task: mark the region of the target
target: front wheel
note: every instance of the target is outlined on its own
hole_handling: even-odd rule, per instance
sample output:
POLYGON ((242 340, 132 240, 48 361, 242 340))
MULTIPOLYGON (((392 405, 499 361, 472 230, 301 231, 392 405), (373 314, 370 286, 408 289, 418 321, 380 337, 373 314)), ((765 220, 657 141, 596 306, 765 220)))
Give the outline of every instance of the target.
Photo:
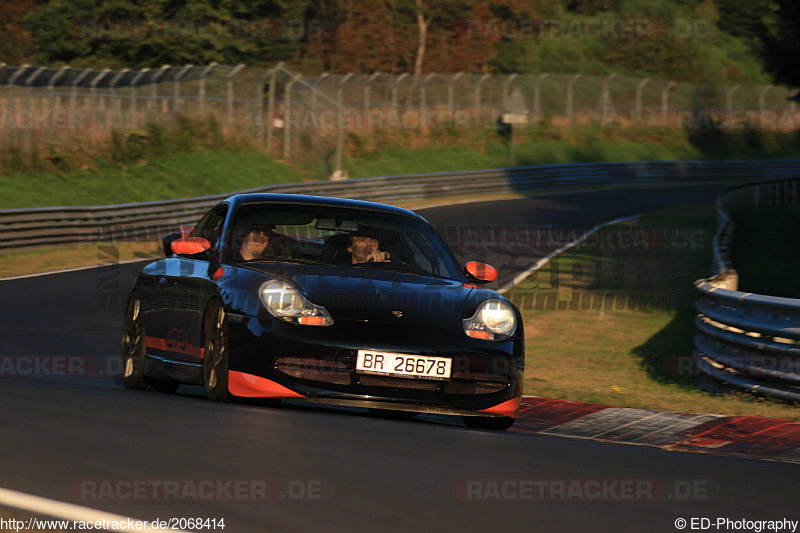
POLYGON ((146 348, 144 326, 141 314, 141 299, 133 294, 129 299, 124 324, 121 358, 122 362, 122 377, 125 387, 131 389, 145 390, 149 388, 143 375, 146 348))
POLYGON ((514 423, 516 419, 508 417, 493 417, 471 416, 463 416, 462 419, 468 427, 476 429, 482 429, 500 431, 509 429, 514 423))
POLYGON ((213 299, 207 308, 204 319, 203 381, 207 398, 214 401, 229 401, 228 384, 229 355, 228 346, 228 327, 226 314, 219 301, 213 299))

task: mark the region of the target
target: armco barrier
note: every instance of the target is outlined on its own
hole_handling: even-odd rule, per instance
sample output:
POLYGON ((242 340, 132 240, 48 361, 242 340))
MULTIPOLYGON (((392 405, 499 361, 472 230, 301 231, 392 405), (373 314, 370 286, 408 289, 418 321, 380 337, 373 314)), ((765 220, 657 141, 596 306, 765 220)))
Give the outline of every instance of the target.
MULTIPOLYGON (((580 190, 720 181, 745 181, 786 178, 800 175, 800 160, 757 160, 753 161, 708 161, 601 163, 546 165, 500 169, 382 177, 271 186, 242 192, 300 193, 387 202, 426 199, 472 194, 503 193, 532 194, 538 192, 580 190)), ((136 240, 147 236, 151 238, 175 230, 179 225, 194 224, 207 209, 230 194, 185 199, 109 206, 40 208, 0 210, 0 252, 44 246, 66 245, 111 240, 136 240)))
MULTIPOLYGON (((721 195, 717 200, 718 228, 713 247, 714 261, 714 274, 712 278, 699 280, 694 284, 700 293, 696 306, 699 313, 695 321, 699 332, 694 338, 695 349, 694 356, 699 372, 740 388, 800 402, 800 299, 760 295, 738 291, 738 277, 728 254, 734 229, 730 213, 741 208, 756 206, 799 206, 798 194, 800 180, 792 180, 753 184, 734 188, 721 195)), ((786 275, 797 275, 792 271, 786 275)))

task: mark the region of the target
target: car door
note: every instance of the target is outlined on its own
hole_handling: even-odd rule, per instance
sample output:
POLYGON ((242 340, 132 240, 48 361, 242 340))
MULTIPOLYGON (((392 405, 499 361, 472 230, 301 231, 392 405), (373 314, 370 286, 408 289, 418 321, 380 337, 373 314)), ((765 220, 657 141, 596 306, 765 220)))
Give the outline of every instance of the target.
POLYGON ((202 360, 203 333, 202 328, 203 312, 210 298, 216 291, 216 284, 212 278, 211 265, 218 265, 219 247, 228 207, 225 203, 211 210, 192 231, 191 236, 206 238, 211 245, 211 250, 193 255, 173 255, 166 258, 163 269, 158 277, 155 300, 160 302, 160 310, 151 314, 147 323, 148 331, 157 331, 160 337, 148 339, 165 359, 199 364, 202 360))

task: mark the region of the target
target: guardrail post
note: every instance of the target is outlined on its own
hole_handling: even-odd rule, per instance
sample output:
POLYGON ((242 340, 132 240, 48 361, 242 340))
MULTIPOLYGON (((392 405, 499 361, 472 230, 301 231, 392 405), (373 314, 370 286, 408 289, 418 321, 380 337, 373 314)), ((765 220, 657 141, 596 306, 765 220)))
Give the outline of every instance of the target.
POLYGON ((243 64, 239 64, 229 73, 226 79, 226 90, 227 112, 227 120, 230 125, 233 121, 233 78, 239 71, 246 66, 243 64))
POLYGON ((335 166, 334 175, 338 177, 342 172, 343 145, 344 143, 344 126, 343 113, 344 109, 343 100, 343 86, 353 77, 354 73, 349 73, 341 79, 337 85, 337 101, 338 105, 337 112, 337 142, 335 158, 335 166))
POLYGON ((651 81, 649 78, 646 78, 637 85, 635 97, 635 111, 634 120, 639 123, 642 119, 642 92, 645 85, 651 81))
POLYGON ((673 81, 669 81, 661 92, 661 105, 662 123, 663 127, 667 125, 668 106, 668 93, 670 89, 674 88, 677 84, 673 81))
POLYGON ((568 125, 571 128, 573 124, 573 102, 574 84, 581 75, 582 74, 575 74, 569 81, 567 85, 566 104, 567 109, 566 109, 568 125))
POLYGON ((544 73, 537 77, 534 87, 534 121, 539 122, 542 116, 541 109, 541 84, 544 79, 550 75, 548 73, 544 73))
POLYGON ((610 89, 610 83, 613 78, 617 76, 617 73, 612 73, 604 79, 601 99, 602 103, 602 119, 601 121, 603 125, 607 124, 610 118, 611 114, 610 106, 611 102, 610 89))

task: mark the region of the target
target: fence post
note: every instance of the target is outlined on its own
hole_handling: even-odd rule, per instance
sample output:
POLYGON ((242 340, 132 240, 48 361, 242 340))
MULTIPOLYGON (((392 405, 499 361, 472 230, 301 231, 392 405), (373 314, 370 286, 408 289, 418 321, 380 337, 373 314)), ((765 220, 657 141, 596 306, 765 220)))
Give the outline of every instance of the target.
POLYGON ((229 124, 233 122, 233 78, 239 71, 246 66, 243 64, 238 64, 228 75, 226 81, 226 90, 227 112, 227 119, 229 124))
POLYGON ((111 69, 103 69, 98 75, 93 78, 90 84, 90 105, 93 116, 96 112, 97 106, 97 91, 96 87, 102 77, 103 78, 111 69))
POLYGON ((201 118, 203 118, 205 114, 206 83, 206 78, 210 71, 218 64, 215 62, 211 62, 202 70, 199 78, 198 101, 198 108, 201 118))
POLYGON ((351 73, 347 73, 339 82, 337 86, 337 142, 335 158, 335 166, 334 175, 339 176, 342 172, 343 145, 344 143, 344 129, 343 112, 344 108, 343 103, 343 87, 350 79, 355 74, 351 73))
MULTIPOLYGON (((117 102, 116 95, 116 86, 119 81, 130 69, 126 68, 118 72, 112 79, 109 84, 111 96, 110 97, 110 102, 109 109, 106 114, 105 120, 107 129, 110 129, 111 125, 111 115, 114 113, 117 102)), ((124 120, 122 122, 124 125, 124 120)))
POLYGON ((573 88, 574 84, 581 75, 582 74, 575 74, 570 80, 567 85, 567 93, 566 98, 568 127, 572 127, 573 121, 573 88))
POLYGON ((272 150, 274 119, 274 112, 276 93, 276 77, 278 72, 283 68, 284 62, 279 62, 276 66, 271 69, 269 75, 268 103, 267 118, 267 134, 265 144, 265 151, 267 154, 271 154, 272 150))
POLYGON ((451 77, 448 84, 448 110, 452 119, 453 119, 455 103, 454 102, 454 83, 465 74, 462 72, 458 72, 451 77))
POLYGON ((147 103, 147 107, 148 119, 152 112, 153 108, 157 102, 158 98, 158 80, 172 67, 168 64, 164 64, 156 73, 153 78, 152 82, 151 93, 151 99, 147 103))
POLYGON ((410 74, 404 73, 396 77, 392 87, 392 106, 393 110, 397 115, 399 106, 399 101, 397 91, 397 87, 400 82, 410 74))
POLYGON ((482 84, 492 76, 489 74, 484 74, 479 80, 475 88, 474 97, 474 101, 476 120, 478 126, 480 125, 481 117, 482 116, 481 109, 482 104, 481 97, 481 90, 482 84))
POLYGON ((436 74, 432 73, 426 75, 423 79, 420 85, 420 115, 419 119, 421 132, 426 132, 427 130, 426 109, 427 111, 427 84, 436 74))
POLYGON ((173 92, 173 111, 178 113, 180 109, 180 81, 183 77, 185 75, 193 68, 193 64, 187 64, 181 69, 175 77, 174 81, 173 92))
MULTIPOLYGON (((26 87, 26 110, 29 114, 32 122, 31 126, 33 127, 33 114, 32 112, 34 108, 32 101, 32 84, 47 67, 38 67, 32 74, 25 79, 24 83, 26 87)), ((32 150, 32 135, 31 128, 25 130, 24 135, 26 147, 29 154, 32 150)))
POLYGON ((48 82, 49 104, 51 110, 55 111, 60 109, 61 105, 60 106, 61 101, 60 97, 56 100, 54 92, 56 82, 71 68, 65 65, 60 68, 50 79, 48 82))
POLYGON ((602 96, 601 98, 602 102, 602 124, 605 125, 608 123, 611 114, 610 111, 611 96, 610 95, 610 83, 613 78, 617 76, 615 72, 606 77, 603 83, 602 96))
POLYGON ((642 119, 642 92, 645 85, 651 81, 649 78, 646 78, 637 85, 635 99, 635 115, 634 120, 639 123, 642 119))
POLYGON ((268 68, 258 79, 255 95, 256 102, 255 109, 255 119, 256 135, 259 145, 263 140, 263 117, 264 111, 263 107, 264 91, 264 83, 271 72, 268 68))
POLYGON ((510 84, 519 74, 510 74, 507 78, 503 85, 502 94, 502 99, 503 113, 508 109, 508 88, 510 84))
POLYGON ((291 107, 292 103, 291 98, 291 91, 296 81, 302 76, 299 74, 295 74, 285 88, 285 106, 284 129, 284 139, 283 156, 284 160, 288 160, 291 153, 290 145, 291 129, 292 118, 291 120, 291 107))
POLYGON ((737 84, 730 88, 726 93, 726 108, 728 119, 728 123, 731 124, 733 120, 733 114, 732 103, 733 95, 741 86, 737 84))
POLYGON ((550 75, 548 73, 544 73, 537 77, 534 88, 534 121, 538 122, 541 118, 541 84, 544 79, 550 75))
POLYGON ((665 126, 667 125, 668 101, 668 94, 669 90, 676 86, 676 82, 670 80, 661 92, 661 97, 662 125, 665 126))
POLYGON ((773 87, 771 84, 766 86, 760 93, 758 98, 759 112, 759 129, 763 126, 764 121, 765 107, 765 101, 767 92, 773 87))
POLYGON ((70 87, 71 88, 70 95, 69 108, 75 110, 77 109, 77 86, 93 71, 86 69, 74 79, 70 87))
POLYGON ((149 70, 148 68, 144 68, 138 72, 130 82, 131 90, 131 103, 130 108, 132 125, 133 129, 138 127, 137 102, 138 98, 137 89, 137 84, 139 81, 149 70))
POLYGON ((371 85, 374 80, 382 74, 380 72, 376 72, 371 75, 367 79, 364 84, 363 97, 363 104, 365 117, 369 122, 370 105, 371 85))
POLYGON ((311 91, 311 107, 312 111, 316 111, 317 107, 317 93, 316 88, 322 84, 329 75, 329 73, 323 73, 318 77, 316 82, 313 85, 314 90, 311 91))
MULTIPOLYGON (((15 96, 14 96, 17 79, 27 72, 30 67, 30 64, 24 64, 11 76, 7 83, 10 88, 9 92, 9 96, 7 99, 7 104, 9 111, 14 117, 14 122, 17 123, 18 119, 18 115, 16 112, 15 96)), ((11 147, 15 132, 19 130, 16 127, 7 129, 7 145, 11 147)))

